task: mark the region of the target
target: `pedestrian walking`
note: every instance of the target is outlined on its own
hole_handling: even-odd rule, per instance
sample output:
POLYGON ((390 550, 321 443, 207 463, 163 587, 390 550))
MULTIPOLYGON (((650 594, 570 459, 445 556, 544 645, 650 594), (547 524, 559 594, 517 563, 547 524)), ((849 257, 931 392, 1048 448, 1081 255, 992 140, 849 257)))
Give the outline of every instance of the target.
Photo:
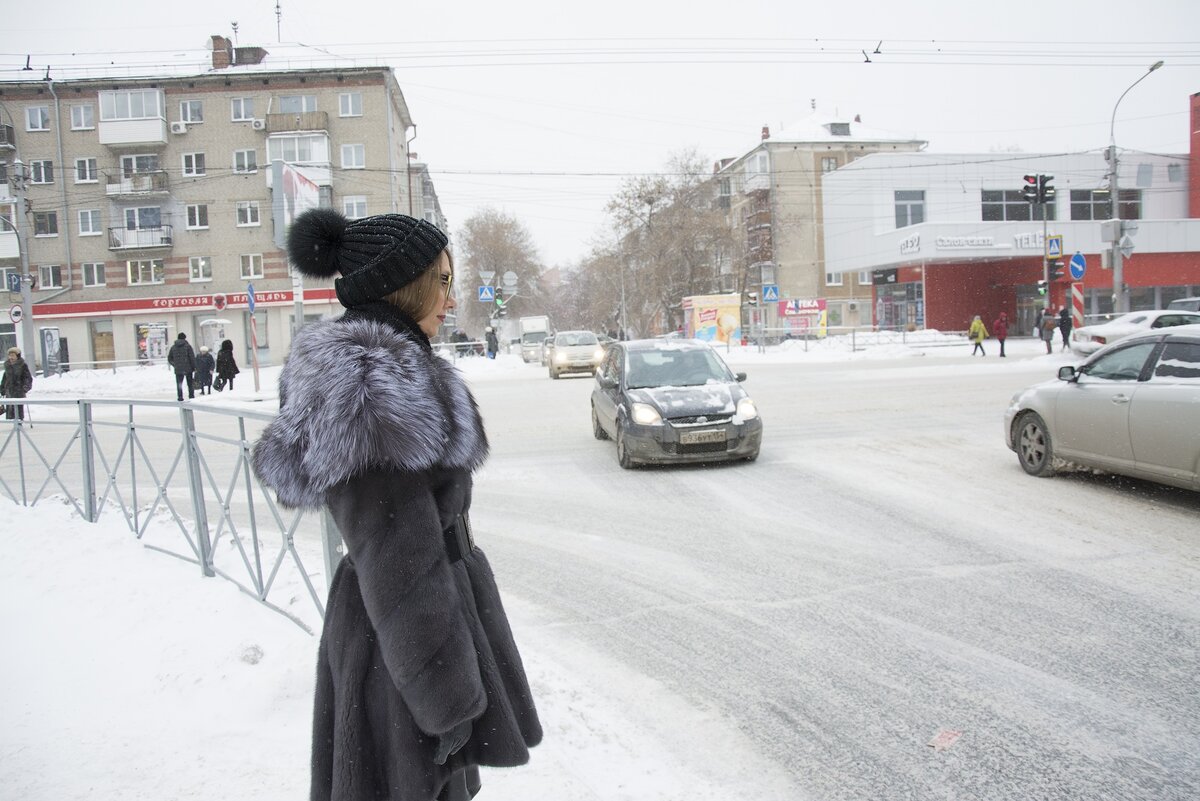
POLYGON ((1006 312, 1001 312, 998 318, 994 321, 993 328, 993 333, 999 342, 1000 350, 999 356, 1002 358, 1006 357, 1005 346, 1008 330, 1008 318, 1006 312))
POLYGON ((227 339, 221 343, 216 359, 216 369, 217 377, 213 385, 219 392, 227 386, 232 391, 234 377, 240 372, 233 354, 233 342, 227 339))
POLYGON ((186 381, 188 399, 194 399, 194 392, 193 375, 195 371, 195 354, 184 332, 180 332, 175 342, 168 352, 167 360, 174 370, 177 389, 177 400, 181 402, 184 400, 183 393, 183 386, 186 381))
MULTIPOLYGON (((33 382, 32 374, 27 364, 24 360, 20 349, 16 347, 9 347, 3 369, 3 376, 0 380, 0 396, 7 398, 25 398, 31 390, 33 382)), ((25 405, 7 404, 4 409, 6 419, 25 419, 25 405)))
POLYGON ((1041 338, 1045 345, 1047 354, 1052 353, 1052 343, 1054 338, 1054 334, 1058 324, 1056 317, 1049 307, 1043 310, 1039 325, 1041 338))
POLYGON ((1073 320, 1069 309, 1064 305, 1060 310, 1058 320, 1058 327, 1061 334, 1061 350, 1068 350, 1070 336, 1073 326, 1073 320))
POLYGON ((499 349, 497 334, 491 326, 486 329, 486 335, 487 357, 490 359, 495 359, 499 349))
POLYGON ((327 508, 349 550, 332 578, 319 650, 314 719, 311 798, 326 801, 467 801, 480 790, 479 767, 523 765, 543 735, 522 664, 487 557, 474 543, 469 520, 473 473, 485 460, 489 445, 474 399, 455 367, 434 355, 430 341, 456 304, 450 289, 454 273, 445 235, 431 223, 396 213, 350 220, 330 209, 313 209, 300 216, 287 232, 289 260, 306 276, 335 280, 335 293, 347 312, 339 318, 310 324, 296 335, 279 381, 280 411, 253 449, 256 474, 287 507, 327 508))
POLYGON ((988 332, 982 320, 980 315, 975 315, 970 325, 968 332, 968 337, 975 343, 971 355, 974 356, 977 350, 981 355, 987 356, 983 346, 983 342, 988 336, 988 332))
POLYGON ((195 382, 201 394, 211 395, 212 391, 213 374, 215 369, 215 360, 207 346, 201 346, 200 351, 196 358, 195 382))

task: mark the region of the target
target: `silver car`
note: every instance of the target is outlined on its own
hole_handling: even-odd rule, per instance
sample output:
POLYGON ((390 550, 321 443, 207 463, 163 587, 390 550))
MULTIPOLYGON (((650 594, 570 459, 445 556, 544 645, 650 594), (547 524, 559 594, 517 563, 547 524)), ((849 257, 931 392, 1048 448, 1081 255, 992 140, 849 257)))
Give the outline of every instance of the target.
POLYGON ((1189 312, 1181 310, 1168 309, 1132 312, 1105 322, 1080 327, 1073 330, 1070 337, 1070 349, 1080 355, 1088 355, 1107 345, 1134 334, 1147 330, 1165 328, 1182 325, 1200 324, 1200 313, 1189 312))
POLYGON ((1015 395, 1003 418, 1006 444, 1015 452, 1024 471, 1034 476, 1049 476, 1066 463, 1141 478, 1191 490, 1200 490, 1200 324, 1137 333, 1099 351, 1080 366, 1061 366, 1056 380, 1038 384, 1015 395))
POLYGON ((597 367, 604 356, 604 351, 597 336, 592 331, 560 331, 545 342, 544 361, 551 379, 558 379, 562 373, 583 372, 594 375, 597 367))

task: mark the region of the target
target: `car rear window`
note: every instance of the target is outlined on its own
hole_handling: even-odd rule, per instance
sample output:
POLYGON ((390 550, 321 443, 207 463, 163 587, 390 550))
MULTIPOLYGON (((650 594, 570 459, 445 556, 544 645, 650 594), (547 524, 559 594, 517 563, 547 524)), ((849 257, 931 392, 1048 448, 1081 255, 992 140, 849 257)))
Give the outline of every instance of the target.
POLYGON ((1200 384, 1200 343, 1182 342, 1168 342, 1161 353, 1153 373, 1152 379, 1165 379, 1200 384))

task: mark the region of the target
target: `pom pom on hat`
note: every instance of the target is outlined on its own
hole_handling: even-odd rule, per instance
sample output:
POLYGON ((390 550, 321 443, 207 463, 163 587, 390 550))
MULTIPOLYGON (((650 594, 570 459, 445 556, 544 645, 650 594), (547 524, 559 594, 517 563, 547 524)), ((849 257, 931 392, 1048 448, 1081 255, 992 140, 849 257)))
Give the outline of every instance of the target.
POLYGON ((330 278, 339 272, 339 255, 348 221, 345 217, 333 209, 317 208, 304 212, 293 223, 288 231, 287 242, 288 255, 294 266, 304 275, 315 278, 330 278))

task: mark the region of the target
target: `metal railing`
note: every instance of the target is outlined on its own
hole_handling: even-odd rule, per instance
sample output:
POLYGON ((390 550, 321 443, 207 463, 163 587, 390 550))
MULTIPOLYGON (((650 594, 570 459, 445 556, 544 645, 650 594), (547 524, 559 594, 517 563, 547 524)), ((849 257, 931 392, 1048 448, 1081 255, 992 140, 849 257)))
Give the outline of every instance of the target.
POLYGON ((325 612, 309 563, 322 563, 327 581, 344 551, 336 528, 326 512, 308 513, 279 507, 272 493, 260 484, 251 467, 252 444, 274 414, 158 401, 101 399, 59 400, 4 399, 4 404, 24 409, 24 419, 0 419, 0 495, 24 507, 63 497, 85 521, 97 522, 107 507, 118 509, 131 533, 148 547, 198 565, 204 577, 220 576, 312 633, 325 612), (306 594, 312 606, 300 599, 306 594))

